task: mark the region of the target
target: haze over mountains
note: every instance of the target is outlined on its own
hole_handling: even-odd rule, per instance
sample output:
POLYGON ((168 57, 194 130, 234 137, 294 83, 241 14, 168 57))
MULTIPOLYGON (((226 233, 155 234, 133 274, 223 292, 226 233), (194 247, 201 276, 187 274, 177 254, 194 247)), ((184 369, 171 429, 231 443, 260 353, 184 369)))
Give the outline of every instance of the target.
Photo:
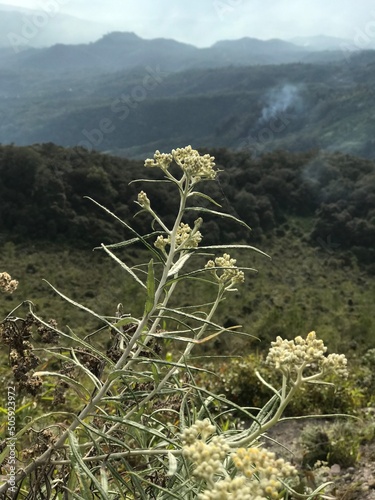
POLYGON ((0 48, 9 48, 16 51, 22 48, 36 48, 47 47, 59 43, 73 44, 78 43, 87 43, 98 38, 108 30, 108 26, 72 16, 62 13, 58 10, 58 6, 53 7, 53 3, 50 4, 50 8, 35 10, 5 5, 0 3, 0 48))
MULTIPOLYGON (((114 17, 119 20, 116 25, 110 24, 108 20, 96 17, 96 22, 84 18, 65 14, 65 7, 66 0, 47 0, 39 2, 39 10, 12 6, 0 2, 0 47, 15 48, 20 45, 22 46, 38 48, 51 46, 57 43, 74 44, 93 42, 105 34, 115 31, 129 31, 138 28, 130 28, 129 21, 134 14, 130 9, 124 9, 125 17, 119 13, 114 17)), ((375 48, 375 40, 365 25, 362 29, 358 27, 350 34, 350 39, 340 38, 325 35, 313 36, 305 36, 302 26, 299 36, 290 39, 280 36, 285 40, 309 50, 354 50, 375 48)), ((206 6, 200 7, 204 14, 205 26, 208 31, 217 32, 217 21, 222 20, 221 16, 217 17, 218 12, 214 5, 207 10, 206 6)), ((86 16, 86 12, 81 9, 77 15, 86 16)), ((206 46, 192 41, 193 45, 206 46)), ((267 37, 261 36, 262 39, 273 37, 268 35, 267 37)), ((178 38, 170 34, 169 38, 178 38)), ((244 34, 235 37, 240 39, 244 34)), ((156 38, 152 35, 145 38, 156 38)), ((295 25, 292 32, 296 33, 295 25)), ((220 39, 227 39, 225 35, 220 39)), ((232 8, 226 10, 232 12, 232 8)))
MULTIPOLYGON (((7 44, 10 32, 21 37, 37 28, 37 14, 21 9, 15 12, 0 6, 0 71, 0 143, 24 145, 40 142, 52 142, 65 146, 82 146, 125 156, 143 157, 155 150, 191 144, 206 147, 229 147, 236 150, 245 149, 255 156, 274 148, 297 150, 317 148, 342 151, 375 158, 374 129, 374 110, 375 51, 361 51, 348 41, 325 36, 301 37, 290 42, 276 39, 266 41, 250 38, 218 42, 206 49, 163 38, 146 40, 133 33, 111 32, 91 43, 67 44, 60 43, 45 47, 29 47, 53 36, 62 36, 69 23, 82 21, 69 19, 61 14, 44 13, 45 25, 28 38, 24 47, 7 44)), ((80 33, 78 24, 73 33, 80 33)))
POLYGON ((112 32, 91 43, 74 45, 56 44, 50 47, 22 49, 4 48, 0 54, 0 68, 20 70, 28 69, 35 70, 49 70, 63 72, 81 69, 88 69, 97 72, 107 72, 118 71, 148 64, 161 64, 166 71, 180 71, 195 68, 221 67, 236 65, 282 64, 296 62, 319 62, 345 59, 350 53, 344 45, 345 50, 336 49, 331 51, 316 51, 312 45, 308 47, 302 47, 286 41, 274 39, 265 41, 252 38, 244 38, 237 40, 221 41, 208 48, 200 48, 172 40, 161 38, 150 40, 143 39, 133 33, 119 32, 112 32))

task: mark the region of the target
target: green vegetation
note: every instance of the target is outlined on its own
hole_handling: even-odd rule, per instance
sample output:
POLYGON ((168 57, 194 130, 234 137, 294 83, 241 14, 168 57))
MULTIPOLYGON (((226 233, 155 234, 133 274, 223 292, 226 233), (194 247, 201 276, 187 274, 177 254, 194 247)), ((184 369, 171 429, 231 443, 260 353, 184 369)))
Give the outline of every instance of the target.
MULTIPOLYGON (((218 172, 210 154, 201 155, 189 146, 166 154, 155 153, 154 160, 146 160, 145 166, 162 172, 164 178, 157 180, 156 185, 162 186, 167 182, 176 194, 165 193, 165 205, 177 198, 178 206, 172 226, 159 213, 148 192, 138 191, 136 202, 144 216, 151 222, 152 230, 143 236, 126 221, 122 222, 132 236, 120 244, 101 245, 101 249, 118 269, 127 274, 140 291, 143 306, 138 313, 130 302, 129 313, 120 302, 111 316, 89 308, 54 288, 58 296, 100 324, 86 334, 59 326, 55 319, 45 320, 36 315, 33 303, 27 303, 29 312, 22 319, 19 306, 0 325, 1 341, 7 346, 14 382, 8 386, 7 407, 0 410, 8 415, 8 430, 11 437, 1 451, 0 459, 10 480, 0 485, 0 493, 6 498, 28 498, 29 492, 43 497, 53 490, 58 500, 68 496, 95 500, 150 498, 164 500, 175 498, 213 500, 220 494, 224 499, 261 497, 287 499, 298 489, 312 499, 327 491, 328 483, 306 491, 295 467, 264 449, 261 440, 265 433, 283 419, 286 409, 307 384, 323 384, 330 378, 346 379, 348 372, 346 355, 331 353, 314 332, 288 340, 278 336, 269 349, 265 363, 278 378, 277 383, 256 371, 258 379, 271 393, 265 404, 241 406, 199 382, 200 376, 210 372, 191 355, 194 348, 205 346, 224 335, 252 337, 247 326, 241 330, 238 324, 218 323, 216 312, 230 296, 238 297, 247 274, 254 270, 241 262, 241 253, 248 251, 265 260, 267 255, 247 243, 203 245, 204 223, 197 213, 216 215, 216 202, 196 186, 211 184, 218 172), (134 263, 118 252, 133 247, 144 246, 143 261, 134 263), (251 424, 240 428, 232 416, 236 411, 251 424), (210 208, 188 203, 190 199, 210 201, 210 208), (15 405, 22 393, 26 395, 22 407, 15 405), (239 253, 238 263, 226 251, 239 253), (187 301, 186 291, 194 292, 193 299, 187 301), (17 445, 22 468, 17 467, 17 445), (195 213, 194 222, 188 222, 190 212, 195 213), (103 336, 110 341, 103 345, 103 336)), ((1 273, 0 290, 9 294, 18 285, 7 273, 1 273)), ((219 217, 246 228, 246 223, 224 211, 219 217)), ((4 249, 14 257, 17 248, 8 243, 4 249)), ((118 217, 102 205, 105 213, 118 221, 118 217)), ((371 350, 366 359, 371 365, 374 356, 371 350)), ((146 188, 156 183, 144 180, 146 188)))
POLYGON ((301 441, 304 448, 304 452, 303 463, 306 468, 313 468, 316 463, 320 461, 331 466, 337 464, 344 468, 354 466, 357 460, 361 443, 372 441, 375 437, 375 428, 374 423, 371 418, 365 417, 360 422, 347 421, 339 420, 333 424, 325 425, 307 425, 301 435, 301 441))
MULTIPOLYGON (((94 71, 83 71, 80 67, 57 76, 55 72, 48 70, 6 69, 0 75, 0 135, 3 143, 30 144, 42 142, 52 142, 65 146, 82 145, 90 150, 96 149, 127 157, 143 158, 157 149, 168 150, 177 144, 189 142, 200 147, 241 149, 257 156, 271 150, 307 151, 313 148, 332 152, 339 151, 374 159, 375 151, 373 135, 374 118, 371 112, 374 106, 375 51, 364 51, 339 61, 324 63, 216 67, 208 69, 204 64, 198 68, 172 73, 164 61, 158 65, 153 61, 115 73, 102 74, 94 71), (153 74, 152 85, 145 86, 143 82, 153 74)), ((60 57, 52 52, 53 61, 60 65, 60 57)))
MULTIPOLYGON (((270 153, 259 159, 252 159, 246 154, 220 150, 214 152, 219 170, 218 179, 210 183, 210 192, 226 211, 243 219, 252 229, 251 233, 227 220, 201 212, 206 228, 204 244, 235 241, 261 245, 273 260, 267 263, 255 256, 245 258, 245 265, 260 270, 246 282, 246 292, 222 304, 220 319, 229 326, 235 324, 250 325, 252 333, 263 341, 254 343, 254 348, 263 350, 265 345, 279 335, 292 338, 304 330, 317 330, 332 351, 342 346, 348 354, 360 356, 374 345, 373 303, 375 294, 373 244, 375 204, 373 196, 375 173, 374 162, 339 154, 321 154, 317 152, 295 154, 283 152, 270 153)), ((124 219, 131 219, 136 209, 134 202, 139 185, 128 183, 140 173, 141 163, 75 149, 65 149, 49 144, 24 148, 6 146, 0 147, 0 222, 2 241, 0 256, 1 267, 22 282, 22 288, 0 305, 3 318, 19 302, 28 299, 35 301, 40 313, 85 332, 96 324, 82 325, 81 313, 55 297, 44 278, 71 297, 106 315, 112 315, 119 301, 142 309, 141 299, 131 280, 113 268, 101 250, 90 251, 101 243, 121 242, 128 234, 121 224, 115 222, 84 196, 90 196, 124 219)), ((170 224, 178 208, 166 184, 150 183, 148 192, 158 213, 170 224), (170 200, 169 208, 165 204, 166 199, 170 200)), ((246 341, 224 335, 214 344, 219 353, 229 345, 235 354, 241 352, 246 341)), ((142 259, 142 248, 135 247, 128 250, 119 250, 119 256, 128 258, 134 264, 142 259)), ((136 228, 146 234, 151 225, 143 213, 132 220, 136 228)), ((193 302, 195 290, 185 287, 180 296, 186 303, 193 302)), ((155 179, 159 176, 154 170, 142 171, 142 176, 155 179)), ((209 294, 203 285, 199 285, 199 292, 203 298, 209 294)))
MULTIPOLYGON (((225 171, 221 172, 212 190, 224 209, 242 218, 252 228, 251 241, 258 242, 272 234, 282 236, 292 222, 297 221, 303 226, 298 236, 307 238, 312 244, 320 246, 330 253, 340 254, 343 260, 351 258, 344 252, 350 249, 360 264, 374 263, 375 205, 373 194, 375 187, 375 164, 371 161, 337 153, 329 154, 314 151, 307 153, 290 153, 279 151, 254 159, 247 154, 219 150, 210 152, 215 155, 219 169, 226 165, 225 171)), ((68 243, 80 246, 96 245, 101 242, 120 241, 127 234, 123 225, 113 226, 85 196, 89 196, 113 211, 121 218, 131 217, 135 210, 133 202, 137 187, 129 182, 139 171, 141 163, 88 152, 80 148, 65 149, 49 144, 21 148, 10 146, 0 147, 0 226, 4 238, 13 242, 29 240, 68 243)), ((209 214, 204 218, 209 225, 208 242, 250 240, 244 227, 235 227, 227 218, 219 225, 214 217, 209 214)), ((172 199, 169 211, 164 202, 170 191, 167 185, 150 184, 150 193, 159 212, 171 222, 178 207, 172 199)), ((149 226, 148 220, 140 215, 135 222, 137 230, 146 231, 149 226)), ((152 171, 145 175, 154 181, 159 175, 152 171)))
MULTIPOLYGON (((223 395, 209 412, 221 431, 232 430, 237 418, 248 421, 249 415, 240 414, 247 406, 266 407, 273 392, 255 374, 256 369, 262 378, 278 388, 281 376, 264 364, 269 343, 277 337, 291 339, 315 329, 327 345, 329 353, 345 352, 350 362, 350 372, 347 381, 331 375, 325 380, 335 386, 303 385, 285 409, 285 416, 328 413, 360 413, 362 409, 375 404, 373 303, 375 290, 372 238, 375 209, 373 195, 375 166, 371 161, 340 154, 274 152, 255 160, 245 154, 220 150, 214 152, 219 170, 216 179, 201 185, 204 196, 213 196, 223 207, 215 207, 202 197, 199 212, 186 210, 184 220, 192 225, 199 215, 204 219, 203 244, 237 243, 260 246, 272 257, 271 261, 256 253, 246 254, 242 249, 236 249, 236 259, 246 268, 256 268, 258 273, 250 272, 240 290, 225 297, 215 315, 215 324, 222 324, 226 330, 211 340, 195 346, 195 356, 191 384, 211 393, 223 395), (211 207, 220 212, 229 211, 232 219, 221 218, 207 211, 211 207), (236 335, 231 329, 238 325, 255 337, 236 335), (233 217, 240 217, 254 229, 250 231, 233 221, 233 217), (224 400, 231 413, 224 417, 219 406, 224 400)), ((155 230, 145 212, 135 216, 138 183, 128 185, 140 172, 141 162, 47 144, 24 148, 3 145, 0 149, 0 221, 1 225, 0 268, 21 282, 17 291, 5 296, 0 305, 1 317, 13 314, 3 325, 8 339, 17 331, 23 345, 17 374, 34 368, 37 357, 45 372, 60 370, 63 375, 81 381, 79 364, 97 376, 101 369, 98 363, 99 352, 117 356, 111 348, 114 339, 107 321, 112 324, 121 304, 122 312, 138 319, 144 314, 144 294, 138 284, 100 248, 92 249, 102 243, 118 243, 131 236, 131 232, 84 196, 93 197, 143 234, 155 230), (49 355, 45 348, 51 332, 73 332, 77 337, 64 339, 64 349, 52 345, 49 355), (95 339, 95 352, 76 346, 81 339, 95 339), (53 357, 57 351, 70 358, 65 364, 53 357), (36 358, 26 354, 31 338, 36 358), (94 311, 96 315, 87 314, 72 301, 94 311), (65 301, 43 278, 70 299, 65 301), (77 362, 75 368, 69 353, 73 347, 77 362)), ((37 379, 30 377, 24 380, 24 388, 38 396, 34 405, 26 396, 15 420, 19 429, 25 421, 50 411, 51 403, 75 414, 82 405, 82 393, 76 393, 62 380, 57 385, 53 377, 40 386, 37 379)), ((333 460, 344 465, 345 448, 351 446, 350 465, 356 460, 358 446, 370 427, 360 424, 354 433, 353 427, 342 428, 341 438, 333 442, 328 431, 323 460, 333 460)), ((177 199, 165 182, 144 182, 153 209, 169 227, 179 212, 177 199)), ((207 304, 212 300, 212 283, 197 281, 177 288, 170 303, 174 307, 189 307, 196 303, 207 304)), ((22 437, 25 460, 44 452, 57 437, 38 423, 37 435, 30 431, 22 437)), ((159 361, 175 362, 186 345, 181 340, 181 328, 176 328, 178 339, 148 345, 159 361)), ((135 268, 148 260, 146 249, 137 243, 130 247, 114 246, 115 256, 135 268)), ((163 373, 154 368, 138 386, 131 386, 133 396, 144 398, 163 373)), ((127 430, 128 436, 142 448, 152 447, 145 434, 127 430)), ((149 181, 163 180, 157 169, 146 169, 141 174, 149 181)), ((165 394, 157 405, 180 405, 178 397, 165 394)), ((14 376, 4 364, 0 375, 5 384, 11 384, 14 376)), ((195 265, 202 269, 207 258, 196 256, 195 265)), ((76 477, 77 488, 86 488, 79 473, 76 477)), ((124 466, 137 469, 139 462, 133 459, 124 466)), ((124 331, 127 338, 134 333, 132 324, 124 331)), ((184 266, 187 272, 195 270, 190 260, 184 266)), ((73 455, 77 450, 73 437, 70 443, 73 455)), ((50 419, 54 426, 60 423, 59 416, 50 419)), ((198 403, 194 395, 186 408, 198 403)), ((4 349, 2 357, 13 360, 4 349)), ((164 415, 157 425, 165 425, 164 415)), ((169 319, 161 327, 167 330, 169 319)), ((137 425, 145 422, 143 415, 137 425)))

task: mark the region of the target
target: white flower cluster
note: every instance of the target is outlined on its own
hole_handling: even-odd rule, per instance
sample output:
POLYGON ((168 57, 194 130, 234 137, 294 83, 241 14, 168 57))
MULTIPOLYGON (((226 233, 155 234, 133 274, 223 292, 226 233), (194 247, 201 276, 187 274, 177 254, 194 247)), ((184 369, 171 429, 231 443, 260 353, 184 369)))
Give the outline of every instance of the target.
POLYGON ((279 479, 283 479, 297 475, 297 470, 293 466, 282 459, 276 459, 275 454, 255 447, 246 449, 241 448, 232 454, 232 460, 240 474, 235 476, 233 479, 228 477, 215 483, 213 488, 205 491, 199 495, 199 500, 256 500, 277 499, 283 486, 279 479))
POLYGON ((201 155, 189 145, 188 147, 173 149, 171 153, 161 153, 157 150, 154 155, 154 159, 148 159, 144 162, 146 167, 158 167, 165 171, 168 169, 173 160, 176 162, 187 176, 197 182, 202 179, 215 179, 216 175, 216 171, 212 168, 215 166, 214 157, 210 156, 209 154, 201 155))
POLYGON ((200 155, 198 151, 193 149, 190 145, 184 148, 179 148, 172 150, 172 154, 175 161, 182 169, 186 174, 197 181, 201 179, 215 179, 216 175, 216 171, 212 168, 215 166, 214 159, 216 159, 208 154, 200 155))
MULTIPOLYGON (((176 236, 176 249, 181 250, 183 249, 196 248, 202 239, 202 234, 198 229, 203 222, 201 218, 198 218, 194 223, 194 228, 191 228, 188 224, 182 223, 180 225, 177 229, 176 236)), ((159 235, 154 243, 155 247, 159 249, 164 250, 166 246, 170 244, 171 240, 171 236, 169 235, 165 238, 161 235, 159 235)))
POLYGON ((212 424, 208 418, 201 420, 197 420, 191 427, 185 428, 181 434, 181 440, 184 445, 191 445, 201 436, 202 439, 205 440, 216 432, 216 427, 212 424))
POLYGON ((11 278, 11 277, 7 272, 3 272, 1 273, 0 274, 0 290, 6 293, 12 293, 16 290, 18 285, 18 281, 11 278))
POLYGON ((324 373, 332 372, 344 378, 348 378, 347 359, 345 356, 346 355, 333 353, 327 356, 323 361, 321 366, 324 373))
POLYGON ((216 431, 216 427, 212 425, 208 419, 202 421, 198 421, 192 426, 184 430, 181 435, 181 439, 183 444, 183 454, 195 464, 194 475, 205 480, 212 480, 215 474, 223 473, 223 462, 229 451, 229 446, 222 436, 214 436, 208 443, 206 439, 216 431))
POLYGON ((165 171, 166 170, 168 169, 173 160, 173 156, 169 153, 162 153, 161 154, 159 150, 157 150, 154 155, 154 159, 146 159, 145 162, 145 167, 158 167, 165 171))
POLYGON ((324 373, 331 372, 335 372, 343 376, 347 376, 347 368, 346 370, 347 361, 344 355, 332 354, 326 357, 324 355, 327 349, 322 340, 316 339, 316 333, 312 330, 305 339, 298 335, 294 340, 285 340, 278 336, 276 340, 271 343, 271 348, 266 359, 266 363, 285 373, 295 372, 306 366, 315 366, 324 373))
POLYGON ((246 477, 242 476, 232 478, 226 478, 215 483, 214 487, 210 490, 206 490, 198 495, 198 500, 264 500, 264 496, 254 496, 254 491, 253 484, 248 481, 246 477))
POLYGON ((182 432, 181 437, 183 445, 183 454, 195 464, 194 475, 208 482, 210 486, 198 495, 198 500, 261 500, 279 498, 279 493, 283 486, 280 480, 296 475, 297 471, 293 466, 282 459, 276 459, 275 454, 263 449, 254 447, 246 449, 242 447, 230 455, 238 473, 233 477, 229 477, 224 467, 224 461, 227 457, 230 449, 223 436, 214 436, 208 443, 207 440, 216 430, 207 418, 196 423, 182 432), (215 481, 214 475, 222 475, 215 481))
POLYGON ((144 191, 141 191, 138 195, 137 201, 138 199, 138 203, 142 208, 149 209, 150 207, 150 201, 147 195, 144 191))
POLYGON ((251 448, 241 448, 232 454, 232 459, 236 467, 246 478, 251 479, 255 478, 255 481, 251 481, 252 491, 252 496, 248 498, 279 498, 279 491, 283 486, 279 479, 293 476, 297 474, 297 470, 290 464, 282 459, 276 459, 275 454, 264 449, 253 447, 251 448))
POLYGON ((231 258, 230 255, 225 253, 222 257, 215 258, 215 261, 209 260, 205 266, 206 269, 211 269, 214 275, 219 282, 225 284, 233 285, 244 282, 244 272, 240 270, 235 266, 236 262, 236 259, 231 258), (218 268, 222 268, 222 271, 220 275, 217 272, 218 268))

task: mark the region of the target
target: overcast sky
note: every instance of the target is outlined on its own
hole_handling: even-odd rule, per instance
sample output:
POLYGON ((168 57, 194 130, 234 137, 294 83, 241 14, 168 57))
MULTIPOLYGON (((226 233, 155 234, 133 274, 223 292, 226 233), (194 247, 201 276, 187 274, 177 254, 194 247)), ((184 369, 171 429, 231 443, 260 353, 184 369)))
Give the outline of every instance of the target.
POLYGON ((218 40, 240 38, 246 36, 264 39, 277 38, 288 39, 298 36, 308 36, 322 34, 354 40, 361 33, 366 33, 375 41, 375 0, 194 0, 0 0, 2 4, 47 10, 52 3, 61 12, 102 24, 104 32, 116 30, 134 32, 143 38, 165 37, 202 47, 211 45, 218 40))

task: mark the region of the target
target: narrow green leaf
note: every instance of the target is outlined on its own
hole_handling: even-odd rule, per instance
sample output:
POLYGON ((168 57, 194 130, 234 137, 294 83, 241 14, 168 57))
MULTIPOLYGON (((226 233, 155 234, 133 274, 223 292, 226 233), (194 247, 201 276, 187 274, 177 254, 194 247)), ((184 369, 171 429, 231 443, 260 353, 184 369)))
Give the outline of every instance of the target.
POLYGON ((257 248, 249 245, 212 245, 210 246, 203 246, 192 250, 201 250, 222 249, 249 249, 257 252, 271 259, 269 255, 257 248))
MULTIPOLYGON (((254 422, 257 422, 258 427, 261 425, 258 419, 258 414, 256 417, 248 411, 247 412, 248 408, 239 405, 221 395, 215 394, 208 390, 203 388, 203 387, 192 384, 186 384, 189 386, 198 391, 198 393, 204 393, 211 397, 213 401, 214 400, 220 401, 222 403, 226 406, 238 410, 238 412, 243 414, 254 422)), ((234 435, 235 439, 239 435, 234 435)), ((259 408, 251 408, 257 410, 259 408)), ((248 433, 248 430, 244 431, 244 432, 248 433)))
MULTIPOLYGON (((87 422, 82 420, 78 419, 81 425, 86 429, 93 433, 93 434, 103 438, 104 441, 114 443, 120 446, 122 450, 125 449, 130 451, 130 449, 123 439, 119 439, 114 436, 113 437, 110 433, 102 432, 99 428, 90 426, 87 422)), ((110 418, 105 414, 101 414, 101 418, 105 420, 110 418)), ((95 417, 95 415, 91 416, 95 417)), ((112 418, 111 421, 113 420, 112 418)))
MULTIPOLYGON (((174 278, 170 279, 165 283, 164 287, 169 287, 172 283, 180 281, 184 279, 188 279, 213 284, 217 284, 217 280, 203 278, 195 276, 196 275, 208 271, 207 268, 201 268, 185 273, 178 276, 174 278)), ((253 268, 236 266, 240 270, 249 271, 253 272, 258 273, 258 270, 253 268)), ((217 267, 214 269, 227 269, 224 267, 217 267)), ((168 275, 169 276, 170 272, 168 275)))
POLYGON ((101 244, 101 246, 105 251, 105 252, 111 256, 113 260, 118 263, 121 267, 131 275, 133 279, 139 283, 142 287, 146 288, 145 284, 143 283, 127 264, 122 261, 112 252, 103 244, 101 244))
POLYGON ((73 359, 77 367, 79 367, 91 380, 97 389, 100 390, 102 386, 102 384, 98 378, 85 366, 77 359, 74 349, 71 350, 71 351, 73 359))
POLYGON ((104 491, 108 492, 109 487, 108 476, 106 470, 106 469, 103 464, 100 468, 101 484, 102 487, 104 491))
POLYGON ((139 376, 133 374, 135 373, 127 370, 114 370, 109 374, 107 379, 108 381, 112 381, 121 377, 127 377, 127 380, 132 379, 139 380, 139 376))
POLYGON ((149 500, 149 496, 146 495, 145 490, 141 481, 141 477, 138 472, 134 472, 131 466, 128 461, 124 460, 122 462, 131 478, 132 483, 136 490, 134 493, 138 493, 136 494, 138 495, 130 497, 132 498, 140 500, 149 500))
POLYGON ((134 183, 140 182, 157 183, 169 183, 171 182, 170 179, 150 179, 143 178, 139 179, 135 179, 129 182, 129 186, 130 185, 134 183))
MULTIPOLYGON (((147 436, 153 436, 161 439, 163 443, 167 443, 175 446, 175 441, 156 429, 140 423, 134 420, 130 420, 120 417, 112 416, 108 415, 104 415, 100 417, 108 421, 117 422, 121 423, 135 429, 139 430, 147 436)), ((90 416, 96 416, 94 413, 90 416)), ((139 403, 142 404, 142 402, 139 403)))
POLYGON ((84 394, 86 394, 86 396, 90 397, 90 392, 80 383, 64 374, 60 373, 45 371, 38 371, 40 372, 35 372, 34 371, 33 376, 50 376, 57 377, 63 380, 68 383, 71 387, 75 389, 78 394, 81 398, 84 398, 84 394))
MULTIPOLYGON (((91 471, 90 469, 85 463, 80 453, 78 441, 76 437, 73 433, 69 431, 69 436, 70 454, 72 458, 76 461, 81 472, 94 483, 103 500, 108 499, 107 492, 102 487, 101 483, 97 479, 91 471)), ((82 480, 82 474, 80 474, 82 480)))
POLYGON ((112 489, 116 484, 117 491, 122 493, 120 495, 114 496, 114 500, 126 500, 128 496, 127 497, 127 492, 131 493, 132 489, 130 484, 119 472, 118 463, 125 462, 123 461, 116 463, 114 467, 109 460, 106 463, 106 467, 111 474, 112 479, 111 483, 112 489))
MULTIPOLYGON (((237 328, 241 328, 241 324, 236 326, 230 327, 227 329, 222 329, 219 331, 213 333, 201 339, 196 339, 188 337, 183 337, 175 335, 166 335, 150 334, 150 336, 166 339, 170 339, 174 340, 188 343, 201 344, 213 339, 222 333, 227 331, 231 331, 237 328)), ((247 334, 245 335, 249 335, 251 334, 247 334)))
MULTIPOLYGON (((215 373, 205 368, 201 368, 194 366, 187 365, 186 363, 179 363, 171 361, 163 360, 158 360, 154 359, 152 364, 159 364, 163 365, 176 367, 180 368, 184 368, 188 367, 191 370, 208 373, 215 375, 215 373)), ((151 359, 147 358, 136 358, 141 362, 149 363, 151 359)), ((146 381, 147 380, 152 378, 151 377, 147 377, 146 381)), ((145 375, 145 372, 143 372, 143 375, 145 375)), ((139 376, 138 379, 139 381, 139 376)))
MULTIPOLYGON (((111 322, 105 317, 98 314, 94 311, 79 303, 75 301, 61 292, 57 289, 50 283, 46 280, 44 280, 58 295, 68 302, 76 307, 85 311, 92 315, 106 324, 111 328, 115 329, 119 334, 123 334, 121 330, 117 330, 113 323, 111 322)), ((94 348, 89 344, 85 344, 92 349, 94 348)), ((57 331, 63 335, 68 336, 65 334, 55 329, 57 331)), ((42 321, 41 322, 47 326, 49 325, 42 321)), ((80 338, 74 336, 75 340, 80 338)), ((35 315, 32 316, 36 317, 35 315)))
POLYGON ((222 206, 212 198, 209 196, 203 193, 196 191, 192 191, 188 196, 190 197, 195 195, 203 198, 207 200, 217 206, 221 208, 222 206))
POLYGON ((69 436, 70 448, 69 450, 70 460, 77 478, 80 485, 80 489, 84 495, 84 499, 85 498, 89 500, 94 500, 94 496, 90 489, 88 479, 85 474, 82 473, 79 463, 77 459, 77 455, 79 455, 78 447, 78 443, 73 433, 69 432, 69 436), (76 452, 73 451, 76 450, 76 452))
POLYGON ((190 253, 188 253, 179 258, 178 260, 170 269, 167 276, 172 276, 178 273, 180 270, 185 264, 192 254, 190 253))
MULTIPOLYGON (((64 488, 64 492, 67 493, 68 493, 72 496, 68 498, 70 498, 73 500, 88 500, 86 499, 90 497, 83 497, 81 496, 72 489, 74 488, 63 486, 61 487, 64 488)), ((69 477, 69 486, 74 480, 74 474, 70 474, 69 477)), ((92 496, 92 500, 94 500, 92 496)))
MULTIPOLYGON (((92 355, 102 360, 107 364, 114 365, 113 361, 108 358, 99 351, 89 344, 83 341, 79 343, 90 351, 91 351, 92 355)), ((53 354, 54 358, 57 358, 67 362, 70 363, 72 362, 72 358, 64 354, 60 353, 56 351, 53 351, 53 354)), ((38 348, 34 350, 40 351, 47 352, 45 353, 51 354, 51 353, 50 349, 46 348, 38 348)), ((74 347, 75 351, 79 350, 79 347, 74 347)), ((69 337, 70 338, 74 338, 72 339, 77 340, 73 337, 69 337)))
MULTIPOLYGON (((111 249, 114 248, 122 248, 139 242, 139 238, 137 237, 133 238, 120 242, 106 245, 106 247, 111 249)), ((153 238, 161 234, 166 234, 162 231, 158 230, 159 231, 154 231, 143 236, 144 239, 153 238)), ((94 247, 94 250, 100 250, 103 248, 101 247, 94 247)))
POLYGON ((153 376, 154 381, 156 385, 158 385, 160 381, 159 370, 158 372, 157 365, 153 363, 151 366, 151 368, 153 376))
POLYGON ((128 316, 124 318, 122 318, 117 322, 113 325, 117 328, 119 328, 125 326, 129 324, 139 324, 139 320, 133 317, 128 316))
POLYGON ((151 259, 148 266, 147 289, 147 299, 146 301, 144 315, 146 315, 151 312, 154 306, 155 298, 155 283, 154 268, 153 259, 151 259))
MULTIPOLYGON (((206 320, 202 318, 196 316, 192 314, 187 313, 180 310, 174 309, 169 308, 160 306, 160 309, 165 311, 172 312, 178 315, 203 323, 207 324, 209 326, 213 327, 219 331, 224 331, 231 332, 230 328, 223 329, 222 325, 217 324, 211 321, 206 320)), ((236 334, 239 334, 256 338, 252 335, 248 333, 244 332, 236 332, 236 334)))
POLYGON ((134 234, 137 236, 138 240, 142 242, 150 251, 153 254, 159 259, 160 258, 159 253, 160 252, 157 252, 155 248, 146 241, 143 236, 142 236, 128 224, 108 209, 90 197, 86 196, 83 198, 85 198, 91 201, 102 209, 117 220, 119 222, 123 225, 134 234))
POLYGON ((196 211, 208 213, 232 220, 247 228, 247 229, 251 231, 251 229, 245 222, 238 218, 229 214, 222 212, 220 212, 205 208, 201 207, 187 207, 189 208, 185 208, 185 210, 196 211))
MULTIPOLYGON (((107 363, 113 366, 114 362, 106 356, 99 350, 79 337, 67 326, 69 334, 66 333, 56 328, 52 328, 56 333, 65 338, 70 340, 74 340, 75 344, 81 345, 91 351, 97 356, 102 359, 107 363)), ((84 306, 73 301, 64 295, 56 289, 47 281, 46 282, 49 286, 64 299, 78 307, 92 314, 96 317, 100 319, 112 328, 113 328, 121 334, 122 333, 120 330, 116 330, 116 327, 104 317, 98 315, 94 312, 84 306)), ((51 328, 51 326, 35 314, 30 304, 29 305, 29 311, 33 318, 34 318, 40 323, 49 328, 51 328)), ((50 351, 46 348, 46 352, 50 353, 50 351)), ((54 356, 58 355, 55 351, 54 356)))
POLYGON ((173 455, 170 451, 168 454, 169 466, 167 474, 167 476, 172 476, 176 473, 178 464, 175 455, 173 455))

